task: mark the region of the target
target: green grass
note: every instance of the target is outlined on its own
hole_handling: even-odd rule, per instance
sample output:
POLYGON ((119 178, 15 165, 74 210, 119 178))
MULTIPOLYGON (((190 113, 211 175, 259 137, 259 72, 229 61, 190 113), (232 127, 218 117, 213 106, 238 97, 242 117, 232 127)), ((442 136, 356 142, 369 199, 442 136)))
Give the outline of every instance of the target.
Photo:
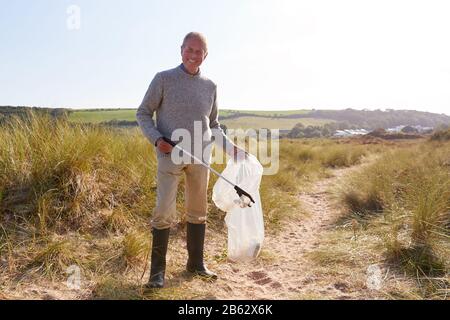
MULTIPOLYGON (((306 126, 310 125, 321 126, 327 123, 334 122, 333 120, 324 119, 304 118, 293 119, 289 118, 274 118, 275 115, 284 116, 295 114, 304 114, 308 112, 308 110, 296 110, 292 111, 238 111, 241 113, 249 113, 259 115, 258 117, 246 116, 230 119, 224 119, 220 122, 231 129, 258 129, 263 128, 289 130, 293 128, 297 123, 301 123, 306 126)), ((95 123, 93 124, 115 120, 136 121, 136 109, 123 109, 121 110, 97 110, 92 111, 84 110, 77 110, 72 112, 69 117, 69 121, 76 123, 95 123)), ((232 110, 220 110, 220 116, 229 116, 235 112, 232 110)))
POLYGON ((242 113, 249 113, 254 114, 260 116, 265 116, 269 117, 278 116, 287 116, 291 115, 302 114, 303 115, 311 112, 313 110, 272 110, 266 111, 244 110, 237 110, 227 109, 223 109, 219 111, 222 116, 227 116, 233 114, 237 112, 242 113))
POLYGON ((289 130, 293 128, 297 123, 301 123, 306 126, 310 125, 317 126, 321 126, 327 123, 334 122, 333 120, 322 119, 304 118, 290 119, 292 118, 281 118, 259 117, 238 117, 240 118, 225 119, 220 122, 228 127, 226 128, 235 129, 249 129, 251 128, 256 129, 265 128, 272 129, 289 130))
MULTIPOLYGON (((241 113, 249 113, 261 116, 267 116, 267 118, 253 117, 240 117, 237 119, 227 120, 223 120, 224 124, 230 125, 230 128, 241 128, 245 129, 250 128, 261 128, 265 127, 269 128, 290 129, 297 123, 301 122, 306 125, 319 125, 330 122, 334 122, 332 120, 310 119, 276 119, 271 117, 276 115, 281 116, 285 116, 295 114, 304 114, 310 111, 306 110, 293 110, 291 111, 238 111, 241 113), (261 121, 265 126, 258 125, 261 121), (233 124, 238 120, 237 125, 233 124)), ((136 121, 136 109, 121 109, 119 110, 75 110, 70 114, 69 119, 71 122, 80 123, 97 123, 115 120, 119 120, 136 121)), ((233 114, 237 111, 231 110, 220 110, 220 116, 228 116, 233 114)))
POLYGON ((125 109, 123 110, 119 110, 97 111, 85 111, 87 110, 74 111, 69 115, 69 120, 76 123, 97 123, 114 120, 119 120, 136 121, 136 109, 125 109))

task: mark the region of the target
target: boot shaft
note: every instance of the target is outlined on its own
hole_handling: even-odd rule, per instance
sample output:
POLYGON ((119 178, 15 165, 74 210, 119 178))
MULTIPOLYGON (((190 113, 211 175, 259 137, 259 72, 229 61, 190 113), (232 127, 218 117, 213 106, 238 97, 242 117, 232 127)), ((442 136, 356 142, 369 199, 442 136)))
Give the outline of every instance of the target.
POLYGON ((170 232, 170 228, 164 229, 159 229, 153 228, 152 231, 153 238, 152 243, 152 249, 154 248, 160 250, 167 251, 168 243, 170 232))
POLYGON ((155 227, 152 231, 153 235, 152 247, 151 262, 151 276, 160 273, 164 274, 166 265, 166 257, 169 239, 170 229, 155 229, 155 227))
POLYGON ((210 279, 217 279, 217 275, 206 267, 204 263, 204 247, 206 224, 195 224, 187 223, 187 247, 189 256, 187 266, 187 271, 192 272, 202 277, 210 279))
POLYGON ((188 265, 192 268, 202 268, 203 266, 204 243, 206 226, 205 224, 195 224, 187 223, 187 246, 189 259, 188 260, 188 265))
POLYGON ((189 255, 191 256, 191 254, 196 255, 200 254, 203 256, 204 245, 206 226, 206 224, 197 224, 187 223, 187 247, 189 255))

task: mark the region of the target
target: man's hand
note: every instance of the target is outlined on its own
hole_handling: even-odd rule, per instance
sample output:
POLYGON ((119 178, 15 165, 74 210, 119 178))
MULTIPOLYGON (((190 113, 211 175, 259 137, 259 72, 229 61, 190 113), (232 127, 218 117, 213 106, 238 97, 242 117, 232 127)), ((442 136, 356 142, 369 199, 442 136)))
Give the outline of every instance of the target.
POLYGON ((172 151, 173 147, 172 145, 167 142, 161 137, 156 141, 156 145, 159 151, 165 154, 169 154, 172 151))

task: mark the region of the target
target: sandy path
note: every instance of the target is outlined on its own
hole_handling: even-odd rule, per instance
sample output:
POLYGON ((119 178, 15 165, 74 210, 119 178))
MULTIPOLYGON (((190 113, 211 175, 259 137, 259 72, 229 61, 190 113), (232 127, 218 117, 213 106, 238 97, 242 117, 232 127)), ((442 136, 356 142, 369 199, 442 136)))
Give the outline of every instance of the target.
MULTIPOLYGON (((208 261, 211 268, 219 274, 219 279, 213 283, 206 283, 198 279, 192 279, 185 287, 209 298, 226 299, 290 299, 313 298, 346 298, 338 284, 332 283, 324 285, 312 269, 307 254, 316 247, 321 236, 339 215, 339 210, 333 206, 329 190, 343 178, 361 166, 353 166, 355 167, 333 170, 333 176, 316 182, 307 192, 298 195, 303 208, 308 214, 294 216, 283 226, 281 231, 276 234, 266 233, 264 245, 264 253, 257 261, 249 263, 215 262, 211 257, 222 249, 226 243, 226 234, 218 235, 207 235, 207 251, 209 255, 208 261)), ((182 279, 176 277, 169 281, 172 285, 181 284, 182 279)), ((182 239, 174 245, 179 248, 183 246, 182 239)))

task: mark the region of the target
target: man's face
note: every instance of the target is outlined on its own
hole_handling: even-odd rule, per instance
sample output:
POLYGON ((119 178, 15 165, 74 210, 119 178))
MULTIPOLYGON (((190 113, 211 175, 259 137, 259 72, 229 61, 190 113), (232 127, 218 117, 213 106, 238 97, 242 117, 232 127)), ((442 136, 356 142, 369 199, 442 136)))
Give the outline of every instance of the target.
POLYGON ((204 48, 202 41, 196 38, 191 38, 186 41, 184 45, 181 49, 182 60, 184 65, 190 73, 194 74, 198 72, 198 69, 205 59, 207 55, 204 48))

